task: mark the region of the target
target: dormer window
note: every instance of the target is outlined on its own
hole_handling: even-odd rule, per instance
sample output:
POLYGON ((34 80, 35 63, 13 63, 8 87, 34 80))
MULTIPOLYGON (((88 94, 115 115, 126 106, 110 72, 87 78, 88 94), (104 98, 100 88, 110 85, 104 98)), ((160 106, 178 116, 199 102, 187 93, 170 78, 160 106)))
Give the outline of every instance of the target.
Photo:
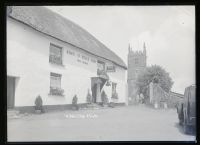
POLYGON ((49 58, 49 62, 55 64, 62 65, 62 47, 56 46, 58 45, 50 44, 50 49, 49 58))

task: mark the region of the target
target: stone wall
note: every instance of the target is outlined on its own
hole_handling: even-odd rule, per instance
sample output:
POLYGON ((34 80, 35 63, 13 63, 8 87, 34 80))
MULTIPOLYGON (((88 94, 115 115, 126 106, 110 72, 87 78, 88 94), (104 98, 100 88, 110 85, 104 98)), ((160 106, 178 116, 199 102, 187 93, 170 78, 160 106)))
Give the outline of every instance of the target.
POLYGON ((159 85, 160 84, 152 83, 151 81, 149 88, 150 89, 149 91, 150 95, 149 93, 150 99, 150 103, 152 106, 153 104, 155 108, 166 108, 168 105, 169 94, 162 89, 159 85))
POLYGON ((169 101, 168 100, 169 107, 174 108, 176 107, 176 104, 182 101, 184 96, 185 95, 173 92, 168 93, 170 94, 169 101))
POLYGON ((177 93, 173 92, 168 92, 170 93, 165 92, 159 85, 160 84, 150 83, 149 88, 150 104, 153 105, 157 104, 158 109, 160 107, 164 107, 164 105, 162 104, 166 103, 168 108, 175 108, 177 103, 181 102, 183 99, 184 95, 182 94, 177 93))

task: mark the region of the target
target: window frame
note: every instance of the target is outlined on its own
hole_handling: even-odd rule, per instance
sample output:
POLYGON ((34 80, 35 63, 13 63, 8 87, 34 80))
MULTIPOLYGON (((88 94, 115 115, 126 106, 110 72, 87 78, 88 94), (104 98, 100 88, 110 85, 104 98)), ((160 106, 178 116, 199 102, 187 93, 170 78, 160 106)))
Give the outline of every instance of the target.
POLYGON ((49 50, 49 63, 60 65, 63 65, 63 47, 57 45, 52 43, 50 43, 49 50), (51 51, 52 47, 51 47, 52 45, 54 49, 55 48, 59 49, 60 55, 59 56, 54 53, 51 51), (54 58, 55 56, 60 59, 60 62, 53 61, 51 57, 53 56, 54 58))
POLYGON ((50 88, 62 89, 61 88, 61 83, 62 75, 60 74, 55 73, 51 72, 50 75, 50 88), (58 79, 59 81, 59 86, 54 87, 56 86, 52 86, 52 77, 56 78, 56 77, 60 79, 58 79))
POLYGON ((97 70, 103 71, 102 70, 99 69, 98 64, 102 64, 103 66, 103 70, 104 72, 105 70, 105 66, 106 68, 105 63, 105 62, 98 60, 97 63, 97 70))
POLYGON ((117 83, 113 82, 112 83, 112 93, 113 93, 117 92, 117 88, 116 90, 117 87, 117 83))
POLYGON ((62 78, 62 74, 54 73, 55 72, 50 72, 50 90, 49 95, 52 96, 65 96, 64 93, 64 88, 63 90, 61 86, 62 78), (57 77, 60 79, 56 79, 60 81, 59 82, 54 84, 60 84, 57 86, 52 85, 52 79, 53 77, 57 77))

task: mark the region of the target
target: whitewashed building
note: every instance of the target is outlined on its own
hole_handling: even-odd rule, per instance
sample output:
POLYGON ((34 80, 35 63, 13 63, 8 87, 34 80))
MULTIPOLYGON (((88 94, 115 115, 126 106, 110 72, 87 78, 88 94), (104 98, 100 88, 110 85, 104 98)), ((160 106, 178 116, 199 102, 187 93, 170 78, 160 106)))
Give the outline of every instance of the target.
POLYGON ((100 95, 103 89, 110 100, 113 91, 118 92, 118 103, 126 103, 126 81, 125 76, 127 67, 123 61, 118 56, 85 30, 76 24, 54 12, 44 7, 36 6, 13 6, 7 8, 7 108, 17 108, 30 107, 34 106, 35 98, 39 95, 42 97, 44 105, 48 107, 61 106, 71 104, 73 96, 76 94, 78 98, 78 103, 82 104, 86 103, 86 97, 89 89, 93 97, 95 102, 101 102, 100 95), (109 81, 111 85, 106 85, 109 81), (99 73, 96 72, 107 72, 105 73, 99 73))

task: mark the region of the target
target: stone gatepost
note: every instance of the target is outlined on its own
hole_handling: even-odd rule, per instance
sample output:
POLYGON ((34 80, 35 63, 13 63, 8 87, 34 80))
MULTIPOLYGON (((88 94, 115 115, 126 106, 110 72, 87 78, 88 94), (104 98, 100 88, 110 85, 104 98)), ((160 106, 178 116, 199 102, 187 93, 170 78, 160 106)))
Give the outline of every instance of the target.
POLYGON ((151 82, 149 86, 149 91, 150 95, 149 93, 150 99, 150 104, 153 103, 153 94, 154 96, 153 91, 153 82, 151 82))

